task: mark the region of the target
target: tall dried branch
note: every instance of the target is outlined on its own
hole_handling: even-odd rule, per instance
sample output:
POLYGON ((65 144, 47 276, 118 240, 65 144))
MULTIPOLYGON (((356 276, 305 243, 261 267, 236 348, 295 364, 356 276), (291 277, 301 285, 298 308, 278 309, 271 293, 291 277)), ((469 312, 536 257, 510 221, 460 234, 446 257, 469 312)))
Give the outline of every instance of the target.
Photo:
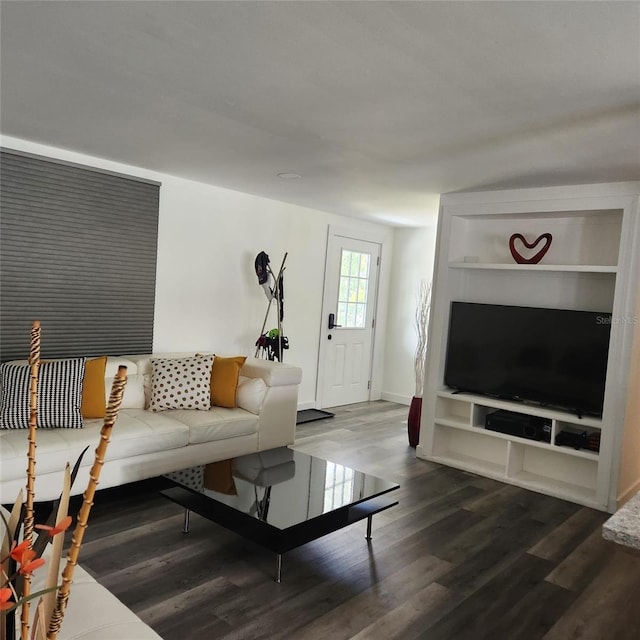
POLYGON ((83 502, 77 518, 77 523, 72 537, 71 546, 67 555, 67 561, 62 574, 62 583, 58 591, 55 608, 49 622, 47 640, 56 640, 58 634, 61 627, 69 596, 74 570, 77 563, 79 554, 98 483, 113 426, 116 420, 121 403, 127 378, 125 366, 120 366, 114 380, 100 436, 100 441, 95 451, 94 462, 90 471, 88 484, 83 496, 83 502))
POLYGON ((428 323, 431 305, 431 282, 422 279, 418 289, 417 300, 415 315, 415 327, 418 339, 416 349, 414 362, 415 374, 415 397, 422 397, 424 383, 428 338, 428 323))
MULTIPOLYGON (((35 494, 36 435, 38 400, 38 374, 40 362, 41 332, 40 322, 36 320, 32 325, 30 339, 30 351, 29 355, 30 373, 30 386, 28 450, 27 456, 28 460, 24 525, 24 540, 29 540, 29 546, 32 546, 34 526, 34 514, 33 509, 35 494)), ((29 601, 22 605, 21 620, 21 633, 24 640, 28 639, 29 633, 29 601)), ((24 577, 22 596, 27 598, 30 594, 31 578, 28 572, 24 577)))

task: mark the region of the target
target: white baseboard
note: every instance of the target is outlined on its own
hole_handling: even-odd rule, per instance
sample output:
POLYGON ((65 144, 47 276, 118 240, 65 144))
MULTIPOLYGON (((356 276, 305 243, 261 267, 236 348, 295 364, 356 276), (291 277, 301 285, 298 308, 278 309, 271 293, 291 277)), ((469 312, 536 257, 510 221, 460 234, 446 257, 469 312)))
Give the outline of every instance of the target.
MULTIPOLYGON (((378 399, 380 399, 392 402, 409 406, 411 403, 412 397, 405 396, 398 394, 382 392, 378 399)), ((314 409, 318 408, 316 401, 308 401, 304 402, 298 403, 297 408, 298 411, 309 409, 314 409)), ((373 397, 370 399, 374 400, 377 399, 373 397)))
POLYGON ((409 406, 411 403, 412 397, 409 397, 394 393, 382 392, 381 399, 409 406))

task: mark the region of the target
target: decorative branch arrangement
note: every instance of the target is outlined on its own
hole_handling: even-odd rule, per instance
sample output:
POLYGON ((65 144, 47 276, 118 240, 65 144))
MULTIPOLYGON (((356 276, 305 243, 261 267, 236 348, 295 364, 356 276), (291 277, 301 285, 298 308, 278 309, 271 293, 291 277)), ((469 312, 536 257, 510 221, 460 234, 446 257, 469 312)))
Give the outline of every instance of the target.
MULTIPOLYGON (((23 539, 28 542, 27 548, 31 548, 34 528, 34 515, 33 508, 35 492, 34 487, 35 483, 37 404, 38 376, 40 361, 41 330, 39 321, 35 321, 31 329, 30 338, 30 351, 29 355, 30 377, 28 451, 27 456, 28 460, 25 509, 23 525, 23 539)), ((28 636, 29 626, 29 610, 30 604, 27 599, 22 608, 21 622, 23 639, 28 636)), ((31 575, 28 571, 24 576, 22 595, 23 599, 30 596, 31 575)))
POLYGON ((56 605, 50 620, 47 635, 47 640, 56 640, 64 615, 68 601, 74 570, 77 563, 79 554, 98 483, 111 433, 122 399, 126 382, 126 367, 120 366, 114 380, 100 437, 100 441, 97 447, 88 485, 84 493, 82 506, 78 515, 76 527, 73 534, 71 547, 67 556, 67 562, 62 574, 62 583, 57 592, 56 605))
POLYGON ((40 323, 36 320, 32 326, 29 358, 30 372, 29 415, 26 496, 23 504, 23 491, 19 494, 8 518, 0 514, 6 531, 2 539, 0 555, 0 640, 13 640, 17 630, 15 611, 20 608, 20 640, 56 640, 62 624, 69 596, 73 575, 110 438, 122 399, 126 382, 126 367, 120 367, 114 380, 92 468, 63 572, 62 581, 58 586, 60 561, 64 539, 61 534, 71 525, 72 517, 67 515, 71 487, 79 469, 85 448, 71 471, 68 463, 65 470, 61 497, 54 502, 52 512, 45 525, 34 525, 34 516, 37 415, 38 411, 38 374, 40 362, 40 323), (31 593, 31 574, 46 563, 42 554, 50 540, 52 545, 45 589, 31 593), (33 628, 30 633, 30 601, 40 597, 33 619, 33 628), (40 530, 37 539, 33 540, 35 528, 40 530), (23 540, 19 541, 21 530, 23 540))
POLYGON ((415 327, 418 339, 415 355, 414 365, 415 371, 415 397, 421 398, 423 394, 428 338, 428 323, 431 305, 431 295, 432 283, 422 279, 418 290, 415 317, 415 327))

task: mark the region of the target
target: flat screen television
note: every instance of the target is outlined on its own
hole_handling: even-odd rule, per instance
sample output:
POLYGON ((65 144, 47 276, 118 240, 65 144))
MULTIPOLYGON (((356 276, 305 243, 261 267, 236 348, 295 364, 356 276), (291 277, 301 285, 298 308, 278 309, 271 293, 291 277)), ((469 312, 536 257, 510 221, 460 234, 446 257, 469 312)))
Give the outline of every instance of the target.
POLYGON ((510 400, 534 403, 582 415, 602 416, 611 322, 611 314, 594 312, 458 302, 451 302, 451 308, 444 380, 448 387, 458 391, 475 393, 510 400))

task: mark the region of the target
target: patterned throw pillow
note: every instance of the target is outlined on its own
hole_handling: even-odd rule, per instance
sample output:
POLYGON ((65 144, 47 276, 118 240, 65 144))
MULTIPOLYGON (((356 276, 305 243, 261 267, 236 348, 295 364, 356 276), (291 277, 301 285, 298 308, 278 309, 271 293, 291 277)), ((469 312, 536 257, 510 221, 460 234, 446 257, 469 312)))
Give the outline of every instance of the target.
POLYGON ((152 380, 150 408, 153 411, 161 411, 169 409, 183 409, 210 410, 210 383, 213 355, 172 359, 168 358, 151 358, 152 380))
MULTIPOLYGON (((38 376, 38 393, 37 428, 83 428, 81 409, 82 395, 82 386, 85 369, 85 357, 44 363, 40 364, 38 376)), ((0 429, 26 429, 29 425, 30 374, 31 370, 30 365, 5 363, 0 366, 0 372, 2 392, 0 402, 0 429)))

